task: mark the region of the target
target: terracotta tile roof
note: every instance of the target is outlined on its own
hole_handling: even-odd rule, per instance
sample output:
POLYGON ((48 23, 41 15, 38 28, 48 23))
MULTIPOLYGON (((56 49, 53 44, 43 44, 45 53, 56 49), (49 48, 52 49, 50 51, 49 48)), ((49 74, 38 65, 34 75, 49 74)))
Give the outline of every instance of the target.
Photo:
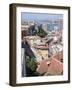
POLYGON ((48 72, 52 75, 54 75, 61 74, 63 70, 63 64, 59 61, 57 59, 53 59, 51 62, 50 66, 48 68, 47 72, 48 72))
POLYGON ((60 61, 63 61, 63 51, 60 52, 53 56, 53 58, 54 58, 60 61))
POLYGON ((48 74, 53 75, 57 75, 62 73, 63 71, 63 63, 62 63, 56 59, 54 57, 53 59, 52 57, 51 62, 46 60, 40 62, 40 64, 38 65, 37 72, 41 74, 43 74, 45 73, 46 76, 46 72, 48 76, 48 74), (48 63, 49 62, 51 63, 48 63))
POLYGON ((48 67, 46 63, 48 61, 44 60, 39 63, 41 64, 38 64, 37 72, 41 74, 45 73, 48 69, 48 67))
POLYGON ((40 49, 48 49, 48 46, 46 45, 38 45, 36 46, 35 47, 35 48, 40 49))

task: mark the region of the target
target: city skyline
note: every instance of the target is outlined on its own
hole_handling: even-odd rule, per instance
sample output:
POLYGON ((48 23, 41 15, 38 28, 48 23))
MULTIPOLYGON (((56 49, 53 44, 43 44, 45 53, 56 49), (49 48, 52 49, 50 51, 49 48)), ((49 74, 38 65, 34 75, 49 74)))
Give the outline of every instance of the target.
POLYGON ((34 13, 30 12, 32 13, 28 12, 21 12, 21 20, 22 22, 27 21, 32 21, 43 22, 41 23, 45 22, 44 23, 48 21, 49 20, 58 20, 63 19, 63 14, 56 14, 44 13, 34 13))

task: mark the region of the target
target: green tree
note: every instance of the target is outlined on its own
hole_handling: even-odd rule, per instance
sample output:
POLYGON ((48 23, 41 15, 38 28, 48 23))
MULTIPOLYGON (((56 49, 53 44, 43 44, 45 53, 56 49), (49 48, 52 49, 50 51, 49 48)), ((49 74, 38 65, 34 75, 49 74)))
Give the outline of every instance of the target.
POLYGON ((26 59, 26 65, 27 69, 28 73, 27 71, 28 75, 29 76, 34 76, 38 74, 36 72, 37 64, 35 60, 35 58, 28 58, 30 59, 26 59))
POLYGON ((45 37, 47 34, 40 26, 38 29, 37 35, 41 37, 45 37))
POLYGON ((27 61, 27 65, 31 70, 31 71, 35 72, 36 71, 37 65, 34 59, 35 58, 31 58, 31 59, 27 61))

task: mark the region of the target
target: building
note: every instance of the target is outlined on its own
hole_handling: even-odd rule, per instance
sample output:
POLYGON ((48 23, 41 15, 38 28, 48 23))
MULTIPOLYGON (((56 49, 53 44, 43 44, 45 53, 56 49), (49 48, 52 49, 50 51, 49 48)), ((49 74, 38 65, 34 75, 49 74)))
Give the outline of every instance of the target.
POLYGON ((44 23, 46 24, 42 24, 42 28, 47 34, 48 32, 48 24, 44 23))
POLYGON ((28 32, 29 26, 27 22, 24 22, 21 26, 21 36, 23 40, 23 37, 28 35, 28 32))
POLYGON ((34 21, 28 21, 26 22, 25 22, 21 25, 22 37, 25 36, 29 36, 36 35, 37 29, 36 30, 37 26, 36 28, 35 23, 34 21))
POLYGON ((36 71, 41 75, 46 75, 44 76, 53 75, 62 75, 63 71, 63 63, 62 63, 56 59, 55 58, 51 58, 51 60, 50 61, 46 60, 42 61, 39 63, 38 62, 38 67, 36 71))
POLYGON ((44 42, 42 42, 40 37, 38 36, 27 36, 23 38, 26 40, 30 47, 36 58, 37 62, 44 60, 47 60, 48 58, 48 44, 47 44, 44 42))

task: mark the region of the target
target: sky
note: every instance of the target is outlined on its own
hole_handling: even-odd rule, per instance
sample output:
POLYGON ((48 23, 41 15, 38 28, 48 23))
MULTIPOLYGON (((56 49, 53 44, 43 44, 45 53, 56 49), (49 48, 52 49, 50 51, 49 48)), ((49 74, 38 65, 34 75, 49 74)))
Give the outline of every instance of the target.
POLYGON ((30 21, 34 20, 38 21, 45 20, 43 21, 47 20, 45 21, 50 20, 63 19, 63 15, 61 14, 56 14, 44 13, 34 13, 30 12, 32 13, 28 12, 21 12, 21 20, 22 22, 26 20, 30 21))

